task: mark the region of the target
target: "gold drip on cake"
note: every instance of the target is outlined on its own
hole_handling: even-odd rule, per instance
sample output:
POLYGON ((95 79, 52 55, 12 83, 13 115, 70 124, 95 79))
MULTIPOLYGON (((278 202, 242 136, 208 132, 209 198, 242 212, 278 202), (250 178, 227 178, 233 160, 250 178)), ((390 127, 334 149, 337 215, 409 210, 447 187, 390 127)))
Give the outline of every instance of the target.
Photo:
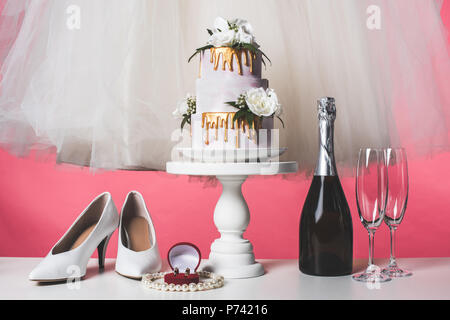
POLYGON ((257 59, 256 58, 256 54, 255 54, 248 50, 242 50, 241 55, 243 52, 244 56, 244 64, 247 66, 249 66, 249 69, 250 73, 253 73, 253 60, 257 59))
POLYGON ((239 132, 242 131, 242 133, 247 134, 247 138, 252 140, 256 145, 257 141, 257 134, 256 130, 261 128, 261 123, 259 118, 255 118, 254 126, 251 130, 247 121, 242 120, 238 120, 234 121, 232 120, 236 112, 206 112, 202 114, 202 129, 206 129, 206 136, 204 140, 205 145, 210 145, 210 129, 215 129, 215 134, 214 139, 217 141, 219 138, 219 128, 224 128, 224 141, 228 143, 228 130, 236 130, 236 148, 240 148, 239 137, 239 132))
POLYGON ((244 65, 248 66, 250 70, 250 73, 253 73, 253 62, 256 58, 257 55, 246 49, 241 50, 228 47, 220 47, 216 48, 214 47, 210 49, 210 62, 214 64, 214 70, 218 69, 221 56, 222 58, 222 70, 226 70, 226 65, 228 65, 229 71, 233 71, 233 61, 234 57, 236 58, 238 70, 239 75, 242 75, 242 55, 244 55, 244 65))

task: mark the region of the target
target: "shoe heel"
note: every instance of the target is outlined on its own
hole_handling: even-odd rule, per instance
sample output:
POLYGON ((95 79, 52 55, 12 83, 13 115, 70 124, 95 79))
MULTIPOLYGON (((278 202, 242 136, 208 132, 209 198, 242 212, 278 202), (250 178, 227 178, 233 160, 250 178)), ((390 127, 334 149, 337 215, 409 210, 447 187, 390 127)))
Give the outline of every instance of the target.
POLYGON ((99 269, 103 269, 104 268, 104 264, 106 253, 107 246, 112 234, 110 234, 101 241, 97 248, 98 254, 99 269))

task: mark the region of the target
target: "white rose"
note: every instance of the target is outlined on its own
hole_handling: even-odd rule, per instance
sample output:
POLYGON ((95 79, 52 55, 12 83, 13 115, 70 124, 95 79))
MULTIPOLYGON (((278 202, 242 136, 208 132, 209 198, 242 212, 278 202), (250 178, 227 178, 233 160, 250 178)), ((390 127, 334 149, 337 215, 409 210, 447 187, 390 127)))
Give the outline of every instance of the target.
POLYGON ((239 42, 244 43, 248 43, 250 44, 254 42, 253 28, 252 27, 248 21, 241 19, 235 19, 229 22, 232 24, 236 24, 238 27, 239 42))
POLYGON ((252 35, 245 32, 241 29, 240 29, 237 34, 237 42, 243 43, 247 43, 250 44, 254 42, 254 39, 252 35))
POLYGON ((180 118, 185 114, 188 112, 188 108, 187 99, 189 96, 188 97, 180 101, 177 105, 177 107, 172 114, 176 118, 180 118))
POLYGON ((253 29, 251 25, 248 21, 241 19, 235 19, 230 21, 231 24, 235 24, 246 33, 252 36, 253 36, 253 29))
POLYGON ((269 101, 266 91, 262 88, 252 88, 246 92, 246 102, 249 108, 255 115, 259 116, 263 116, 267 117, 272 115, 275 111, 274 104, 269 101))
POLYGON ((214 26, 215 32, 223 32, 227 30, 229 30, 229 26, 227 20, 221 17, 217 17, 214 22, 214 26))
POLYGON ((214 46, 214 47, 231 46, 236 43, 254 43, 253 29, 251 25, 245 20, 241 19, 234 19, 229 22, 221 17, 217 17, 214 22, 214 28, 210 37, 207 43, 214 46))
POLYGON ((269 87, 266 91, 268 103, 271 104, 273 104, 274 111, 274 115, 276 116, 280 116, 282 114, 282 110, 281 105, 278 101, 278 99, 277 95, 273 89, 269 89, 269 87))
POLYGON ((220 32, 213 33, 208 41, 208 45, 209 43, 215 47, 219 47, 232 45, 236 40, 236 32, 233 30, 229 30, 228 28, 228 30, 220 32))

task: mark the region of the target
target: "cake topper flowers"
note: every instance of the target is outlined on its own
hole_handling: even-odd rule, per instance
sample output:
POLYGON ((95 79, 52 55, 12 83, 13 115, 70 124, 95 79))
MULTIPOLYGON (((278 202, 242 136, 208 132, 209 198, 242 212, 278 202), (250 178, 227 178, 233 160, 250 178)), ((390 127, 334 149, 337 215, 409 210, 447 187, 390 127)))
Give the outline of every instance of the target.
POLYGON ((183 119, 181 123, 181 128, 182 130, 186 123, 191 124, 191 115, 196 113, 196 97, 188 93, 186 97, 178 103, 176 108, 173 113, 172 113, 175 118, 181 118, 183 119))
POLYGON ((239 96, 236 101, 225 102, 225 103, 239 109, 233 117, 233 121, 247 121, 250 129, 252 129, 257 122, 259 118, 276 116, 281 122, 284 128, 284 123, 280 117, 282 110, 281 105, 278 101, 278 97, 273 89, 265 89, 261 87, 259 88, 251 88, 239 96))
MULTIPOLYGON (((193 55, 188 59, 188 63, 196 55, 202 51, 216 47, 230 47, 237 50, 241 50, 243 49, 248 50, 254 54, 261 52, 262 56, 266 58, 270 63, 270 59, 259 49, 259 45, 256 43, 251 24, 247 21, 243 19, 237 19, 227 20, 221 17, 217 17, 214 22, 214 29, 206 29, 210 36, 207 42, 207 45, 196 49, 193 55)), ((265 64, 264 59, 261 61, 265 64)))
POLYGON ((252 26, 246 20, 240 19, 235 19, 228 21, 221 17, 217 17, 214 22, 214 30, 207 29, 210 37, 207 43, 216 47, 232 46, 239 43, 244 44, 253 44, 255 47, 259 47, 255 42, 252 26))

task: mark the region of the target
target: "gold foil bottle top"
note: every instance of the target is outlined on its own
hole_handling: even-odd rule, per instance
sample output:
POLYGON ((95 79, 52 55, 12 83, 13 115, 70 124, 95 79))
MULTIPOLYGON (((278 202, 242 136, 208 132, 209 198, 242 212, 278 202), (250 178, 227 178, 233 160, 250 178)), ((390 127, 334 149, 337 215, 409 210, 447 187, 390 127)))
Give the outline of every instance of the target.
POLYGON ((332 97, 323 97, 318 100, 318 107, 317 105, 319 119, 330 120, 335 120, 336 116, 336 112, 335 99, 332 97))
POLYGON ((336 112, 335 99, 331 97, 325 97, 318 100, 319 135, 319 154, 315 172, 315 176, 335 176, 337 173, 334 155, 334 121, 336 117, 336 112))

